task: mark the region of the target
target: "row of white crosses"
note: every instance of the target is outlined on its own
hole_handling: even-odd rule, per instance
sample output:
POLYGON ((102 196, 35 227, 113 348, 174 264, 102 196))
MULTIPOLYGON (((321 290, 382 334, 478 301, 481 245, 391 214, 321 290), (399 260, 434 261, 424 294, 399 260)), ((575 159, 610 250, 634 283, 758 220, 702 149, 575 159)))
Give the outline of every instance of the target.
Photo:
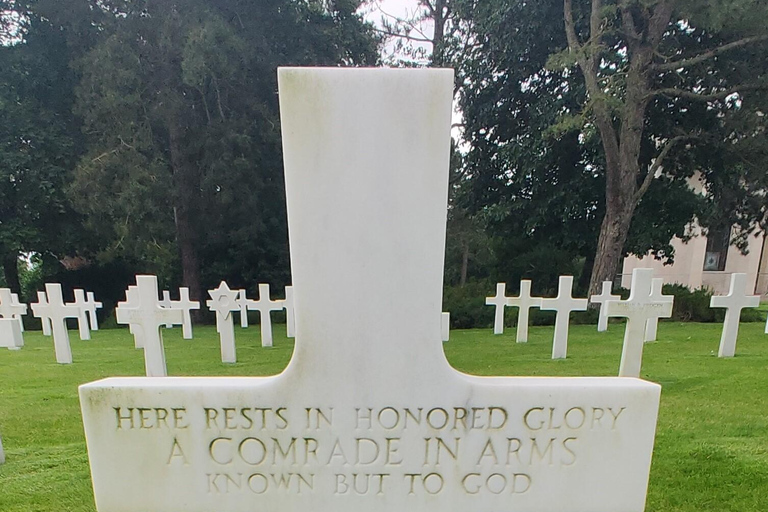
POLYGON ((13 293, 7 288, 0 288, 0 347, 5 347, 11 350, 19 350, 23 345, 23 324, 22 315, 26 314, 27 310, 27 305, 20 302, 17 294, 13 293))
POLYGON ((259 300, 248 299, 245 289, 231 290, 223 280, 216 289, 208 291, 211 299, 207 301, 208 308, 216 314, 216 325, 220 338, 222 362, 227 363, 236 363, 235 337, 233 323, 233 312, 240 311, 241 328, 248 327, 248 311, 256 311, 260 312, 261 347, 273 347, 271 312, 285 309, 287 337, 295 337, 295 317, 293 295, 293 290, 291 286, 286 287, 286 298, 282 300, 271 300, 269 284, 259 284, 259 300))

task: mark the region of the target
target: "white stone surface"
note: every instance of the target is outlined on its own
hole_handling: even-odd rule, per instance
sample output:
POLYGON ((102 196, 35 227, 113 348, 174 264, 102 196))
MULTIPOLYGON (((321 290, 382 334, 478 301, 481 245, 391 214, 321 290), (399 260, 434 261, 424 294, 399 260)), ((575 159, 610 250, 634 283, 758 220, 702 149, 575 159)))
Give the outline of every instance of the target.
POLYGON ((570 316, 570 311, 585 311, 588 306, 588 300, 573 298, 572 294, 573 276, 560 276, 559 280, 558 295, 554 298, 542 298, 540 309, 556 311, 556 316, 553 343, 552 359, 565 359, 567 356, 567 347, 570 316))
MULTIPOLYGON (((52 332, 50 319, 44 316, 41 320, 42 332, 44 336, 51 336, 52 332)), ((47 304, 47 299, 44 291, 37 291, 37 295, 38 303, 43 304, 47 304)))
POLYGON ((8 348, 10 350, 19 350, 24 345, 22 332, 19 326, 19 324, 16 318, 0 318, 0 347, 8 348))
MULTIPOLYGON (((163 290, 163 299, 159 302, 163 308, 181 310, 183 315, 182 332, 183 339, 193 339, 192 323, 191 318, 191 311, 200 309, 200 302, 190 300, 189 291, 188 287, 179 287, 179 300, 175 301, 171 299, 170 291, 163 290)), ((173 326, 166 324, 166 329, 173 326)))
POLYGON ((17 294, 11 292, 10 288, 0 288, 0 318, 13 318, 17 320, 21 333, 24 329, 22 315, 26 315, 27 313, 28 306, 20 302, 17 294))
POLYGON ((604 303, 610 300, 620 300, 621 296, 612 294, 612 281, 604 281, 602 284, 601 294, 590 296, 590 302, 600 304, 597 332, 607 332, 608 322, 607 310, 604 303))
POLYGON ((494 334, 503 334, 504 328, 504 309, 507 304, 508 299, 505 295, 506 291, 506 283, 497 283, 496 288, 496 295, 492 297, 486 297, 486 305, 491 305, 495 307, 494 322, 494 334))
POLYGON ((673 304, 664 298, 655 298, 651 292, 653 273, 653 269, 638 268, 633 270, 630 295, 626 301, 608 301, 604 304, 608 317, 627 317, 624 340, 619 373, 620 377, 639 377, 642 363, 643 346, 647 322, 651 318, 666 318, 671 316, 673 304))
POLYGON ((730 288, 729 293, 724 296, 715 296, 711 297, 710 307, 715 308, 726 308, 725 316, 722 334, 719 348, 718 357, 733 357, 735 354, 736 343, 738 335, 740 317, 742 309, 758 307, 760 304, 760 295, 746 295, 747 281, 747 275, 743 273, 734 273, 731 277, 730 288))
POLYGON ((248 315, 248 305, 247 290, 245 289, 238 290, 237 303, 239 307, 240 315, 240 324, 241 328, 246 328, 249 326, 248 315))
MULTIPOLYGON (((137 287, 134 285, 129 285, 126 291, 126 300, 122 303, 118 303, 117 307, 123 305, 127 308, 137 308, 139 305, 140 300, 139 300, 137 287)), ((134 336, 134 344, 136 349, 143 349, 144 345, 144 336, 142 328, 138 323, 131 322, 129 324, 129 332, 134 336)))
POLYGON ((0 465, 4 464, 6 460, 5 454, 2 442, 2 436, 0 436, 0 465))
POLYGON ((61 285, 58 283, 45 283, 45 296, 46 302, 40 302, 31 305, 34 316, 42 319, 44 324, 47 319, 51 325, 56 358, 57 362, 61 364, 72 364, 72 354, 66 322, 66 318, 79 318, 80 308, 72 304, 65 304, 63 298, 61 285))
POLYGON ((289 338, 295 338, 295 316, 294 301, 293 297, 294 291, 292 286, 285 286, 285 299, 284 306, 286 313, 286 336, 289 338))
MULTIPOLYGON (((663 295, 662 291, 664 282, 664 278, 652 278, 650 298, 653 302, 668 302, 674 305, 674 296, 670 295, 663 295)), ((644 341, 648 342, 657 341, 658 323, 659 317, 652 317, 647 320, 646 325, 644 341)))
POLYGON ((269 284, 263 283, 259 283, 259 297, 258 301, 248 300, 247 303, 248 310, 260 311, 260 325, 261 341, 262 347, 273 347, 273 342, 271 316, 271 311, 280 311, 284 309, 285 300, 280 300, 272 301, 270 297, 270 289, 269 284))
POLYGON ((540 308, 542 297, 532 297, 530 293, 531 289, 531 280, 521 280, 520 285, 520 292, 518 297, 511 297, 507 298, 507 305, 513 307, 519 308, 516 332, 516 343, 523 343, 528 341, 529 313, 530 309, 534 307, 540 308))
POLYGON ((88 315, 91 330, 97 331, 99 330, 97 313, 96 309, 102 309, 103 305, 101 301, 96 301, 95 298, 94 292, 87 292, 86 297, 86 301, 85 305, 88 315))
POLYGON ((79 308, 77 320, 78 322, 78 326, 79 336, 81 340, 91 340, 87 314, 87 304, 85 291, 81 289, 74 289, 74 301, 72 304, 79 308))
POLYGON ((450 312, 442 312, 441 317, 441 338, 444 343, 450 340, 450 312))
POLYGON ((220 337, 220 344, 221 358, 223 363, 236 363, 236 351, 235 338, 233 324, 232 312, 240 309, 237 299, 239 292, 236 290, 231 290, 223 280, 217 288, 208 292, 211 298, 206 303, 210 310, 216 313, 216 327, 220 337))
POLYGON ((160 306, 158 299, 158 286, 157 277, 153 275, 136 275, 135 301, 131 303, 119 303, 116 309, 116 319, 117 323, 135 326, 141 329, 144 344, 145 368, 148 377, 163 377, 167 375, 167 370, 162 335, 160 328, 163 324, 181 325, 183 321, 181 310, 167 309, 160 306))
MULTIPOLYGON (((159 302, 160 306, 166 309, 172 309, 173 307, 169 290, 162 290, 162 298, 159 302)), ((171 324, 165 324, 165 328, 171 328, 174 326, 171 324)))
POLYGON ((642 512, 644 505, 661 387, 633 378, 525 378, 473 377, 453 370, 445 360, 437 317, 441 314, 453 78, 448 70, 281 69, 279 77, 292 274, 296 293, 296 345, 290 365, 278 376, 230 378, 113 378, 79 387, 96 502, 99 512, 252 512, 256 511, 381 512, 487 511, 497 512, 642 512))

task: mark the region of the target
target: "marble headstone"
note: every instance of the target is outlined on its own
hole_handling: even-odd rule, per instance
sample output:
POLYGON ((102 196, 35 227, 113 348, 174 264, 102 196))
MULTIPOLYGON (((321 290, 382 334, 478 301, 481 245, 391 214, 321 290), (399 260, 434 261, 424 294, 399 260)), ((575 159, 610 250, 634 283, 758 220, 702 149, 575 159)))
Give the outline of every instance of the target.
POLYGON ((99 330, 97 313, 97 309, 102 309, 103 305, 101 301, 96 301, 94 293, 89 291, 86 295, 86 301, 85 305, 89 320, 90 324, 90 329, 94 331, 98 331, 99 330))
POLYGON ((0 347, 7 348, 10 350, 19 350, 24 344, 23 339, 23 335, 16 318, 0 318, 0 347))
MULTIPOLYGON (((670 295, 663 295, 662 290, 664 282, 664 278, 653 278, 651 285, 651 300, 657 302, 668 302, 672 303, 674 308, 674 296, 670 295)), ((648 342, 657 341, 659 317, 652 317, 647 320, 644 341, 648 342)))
POLYGON ((45 283, 45 298, 47 302, 40 302, 31 305, 35 317, 41 318, 43 322, 49 321, 51 325, 55 352, 57 362, 61 364, 72 364, 72 355, 66 321, 67 318, 79 318, 80 312, 80 308, 72 304, 65 304, 63 298, 61 285, 58 283, 45 283))
POLYGON ((16 320, 19 325, 20 332, 24 331, 22 315, 26 315, 27 313, 28 306, 20 302, 17 294, 11 292, 10 288, 0 288, 0 318, 12 318, 16 320))
POLYGON ((450 337, 450 312, 442 312, 441 317, 441 338, 443 342, 449 341, 450 337))
POLYGON ((760 306, 760 295, 746 295, 747 283, 747 275, 743 273, 732 273, 729 292, 726 296, 712 296, 710 302, 710 307, 715 308, 726 308, 724 323, 719 349, 718 356, 722 358, 734 356, 738 334, 740 318, 742 309, 747 308, 754 308, 760 306))
POLYGON ((445 361, 440 332, 448 179, 453 72, 445 69, 283 69, 278 71, 292 277, 295 288, 296 340, 292 360, 281 374, 269 377, 112 378, 80 386, 80 397, 97 509, 101 512, 252 512, 256 511, 377 512, 491 511, 496 512, 643 512, 661 387, 638 379, 610 378, 475 377, 458 372, 445 361))
POLYGON ((247 289, 240 289, 236 300, 239 307, 240 317, 240 324, 241 328, 246 328, 249 326, 248 311, 248 306, 247 289))
POLYGON ((486 305, 494 306, 495 309, 494 314, 494 334, 503 334, 504 328, 504 311, 508 299, 505 295, 506 283, 497 283, 496 288, 496 295, 492 297, 486 297, 486 305))
POLYGON ((524 343, 528 341, 528 335, 529 313, 530 309, 535 307, 540 309, 542 297, 532 297, 530 293, 531 289, 531 280, 521 280, 520 285, 520 292, 518 297, 511 297, 507 298, 507 306, 518 307, 518 316, 516 334, 516 343, 524 343))
POLYGON ((211 298, 206 303, 210 310, 216 313, 216 328, 220 338, 220 346, 221 358, 223 363, 236 363, 236 348, 232 312, 240 310, 240 306, 237 302, 237 298, 239 294, 238 290, 231 290, 223 280, 217 288, 208 292, 211 298))
POLYGON ((294 298, 293 300, 294 291, 292 286, 285 286, 285 297, 284 306, 286 314, 286 336, 289 338, 295 338, 295 321, 294 298))
POLYGON ((83 289, 74 289, 74 305, 79 308, 77 319, 78 325, 79 336, 81 340, 91 340, 89 325, 87 315, 87 304, 85 292, 83 289))
MULTIPOLYGON (((42 332, 44 336, 52 336, 52 331, 50 318, 46 317, 42 317, 41 320, 42 332)), ((47 304, 47 299, 44 291, 37 291, 37 298, 39 304, 47 304)))
POLYGON ((578 299, 572 297, 573 276, 560 276, 559 280, 558 295, 554 298, 542 298, 540 309, 556 311, 556 316, 553 343, 552 359, 565 359, 567 355, 567 349, 570 314, 571 311, 584 311, 588 308, 588 303, 587 299, 578 299))
POLYGON ((273 347, 273 342, 271 316, 271 311, 279 311, 283 310, 285 301, 280 300, 272 301, 270 297, 270 289, 269 284, 261 283, 259 286, 259 299, 255 301, 253 300, 248 300, 247 303, 248 310, 255 310, 260 312, 260 325, 261 341, 262 347, 273 347))
POLYGON ((601 294, 590 296, 590 302, 600 304, 597 332, 603 332, 607 331, 608 323, 607 308, 605 307, 605 303, 610 300, 620 300, 621 296, 612 294, 612 281, 604 281, 602 284, 601 294))

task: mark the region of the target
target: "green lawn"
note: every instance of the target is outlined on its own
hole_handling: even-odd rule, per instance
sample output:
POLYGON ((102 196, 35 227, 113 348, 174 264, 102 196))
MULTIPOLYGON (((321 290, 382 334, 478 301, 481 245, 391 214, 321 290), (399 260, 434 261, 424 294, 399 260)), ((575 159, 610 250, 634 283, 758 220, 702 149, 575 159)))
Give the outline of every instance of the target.
MULTIPOLYGON (((711 512, 746 511, 765 512, 768 508, 768 335, 763 334, 763 323, 742 324, 736 358, 722 361, 716 357, 721 325, 662 323, 659 328, 659 341, 645 346, 643 377, 663 385, 662 402, 647 505, 647 512, 711 512)), ((95 331, 92 341, 80 342, 75 331, 71 332, 74 365, 56 365, 51 340, 36 332, 25 333, 26 346, 18 353, 0 349, 0 429, 8 461, 0 469, 0 512, 34 512, 94 511, 87 458, 77 395, 77 385, 109 376, 143 374, 143 359, 126 330, 95 331)), ((616 375, 618 367, 624 325, 611 323, 610 333, 596 333, 594 326, 571 326, 568 360, 550 361, 552 327, 531 327, 529 344, 514 344, 514 330, 497 337, 488 330, 453 331, 445 348, 449 360, 459 370, 480 375, 616 375)), ((239 363, 225 366, 220 361, 217 335, 213 327, 196 327, 194 341, 181 340, 179 328, 165 333, 168 368, 170 375, 267 375, 279 372, 289 360, 294 344, 285 338, 284 325, 275 326, 275 348, 260 349, 258 326, 236 331, 239 363)))

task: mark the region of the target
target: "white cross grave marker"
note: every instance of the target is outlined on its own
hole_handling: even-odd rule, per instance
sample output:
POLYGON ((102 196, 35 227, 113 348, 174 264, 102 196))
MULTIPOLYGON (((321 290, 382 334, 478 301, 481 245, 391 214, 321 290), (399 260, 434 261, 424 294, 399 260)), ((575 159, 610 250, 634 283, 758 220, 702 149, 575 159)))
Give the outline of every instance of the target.
POLYGON ((240 289, 236 300, 239 307, 240 315, 240 322, 241 328, 246 328, 249 326, 248 317, 248 306, 247 289, 240 289))
POLYGON ((74 289, 74 305, 79 308, 77 320, 78 324, 79 336, 81 340, 91 340, 87 315, 87 311, 85 291, 82 289, 74 289))
POLYGON ((295 338, 295 314, 293 294, 294 292, 292 286, 285 286, 285 297, 284 306, 286 313, 286 336, 289 338, 295 338))
POLYGON ((491 305, 495 306, 494 327, 494 334, 503 334, 504 328, 504 309, 507 304, 507 298, 505 294, 506 283, 497 283, 496 288, 496 295, 492 297, 486 297, 486 305, 491 305))
POLYGON ((220 346, 222 363, 236 363, 236 351, 234 330, 233 325, 232 312, 237 311, 241 308, 237 302, 238 291, 229 288, 223 280, 217 288, 208 292, 211 298, 206 303, 210 310, 216 312, 216 327, 220 337, 220 346))
POLYGON ((281 300, 272 301, 270 297, 270 289, 269 284, 259 283, 259 298, 258 301, 248 300, 247 304, 249 310, 256 310, 260 312, 260 327, 262 347, 273 347, 271 316, 271 312, 283 310, 285 301, 281 300))
MULTIPOLYGON (((136 285, 129 285, 125 293, 126 300, 117 304, 118 309, 120 306, 130 309, 137 308, 140 300, 138 296, 138 291, 136 285)), ((133 322, 129 322, 129 332, 134 336, 134 345, 136 349, 144 349, 144 336, 141 324, 133 322)))
MULTIPOLYGON (((50 318, 46 317, 42 317, 41 320, 42 332, 44 336, 52 336, 52 331, 50 318)), ((47 299, 44 291, 37 291, 37 295, 38 303, 43 305, 47 305, 47 299)))
POLYGON ((176 309, 166 309, 160 306, 158 299, 158 286, 157 277, 153 275, 136 275, 135 301, 128 303, 120 303, 116 309, 116 323, 134 325, 140 327, 143 339, 146 376, 151 377, 165 377, 167 372, 162 334, 160 328, 164 324, 181 325, 183 321, 182 312, 176 309))
MULTIPOLYGON (((672 303, 674 308, 674 296, 670 295, 663 295, 662 290, 664 282, 663 278, 653 278, 651 285, 651 295, 650 297, 652 301, 661 302, 668 302, 672 303)), ((658 328, 658 317, 653 317, 648 319, 646 326, 644 341, 647 342, 656 341, 658 328)))
MULTIPOLYGON (((162 290, 162 298, 159 302, 160 306, 166 309, 172 309, 173 305, 171 299, 169 290, 162 290)), ((164 328, 172 328, 174 325, 166 323, 164 328)))
POLYGON ((291 362, 281 374, 267 377, 112 378, 79 387, 95 499, 100 512, 249 512, 258 511, 371 512, 487 511, 500 512, 643 512, 661 387, 638 379, 616 378, 477 377, 458 372, 447 363, 440 337, 447 202, 453 74, 446 69, 282 69, 278 73, 292 277, 295 288, 296 340, 291 362))
POLYGON ((519 307, 516 334, 516 343, 523 343, 528 341, 528 334, 529 314, 530 308, 537 307, 541 307, 542 298, 538 297, 532 297, 530 293, 531 289, 531 280, 521 280, 520 285, 520 292, 518 297, 511 297, 507 298, 507 306, 519 307))
POLYGON ((13 294, 9 288, 0 288, 0 317, 5 318, 13 318, 18 322, 20 331, 23 332, 24 330, 22 315, 27 314, 28 305, 20 303, 18 295, 14 293, 13 294))
POLYGON ((441 338, 443 342, 449 341, 450 337, 450 312, 442 312, 441 317, 441 338))
POLYGON ((760 304, 760 295, 746 295, 747 283, 747 275, 744 273, 732 273, 729 292, 726 296, 711 296, 710 307, 715 308, 726 308, 725 316, 722 334, 719 348, 718 357, 734 357, 735 351, 741 313, 742 309, 758 307, 760 304))
POLYGON ((101 309, 103 306, 102 302, 95 300, 94 292, 87 292, 86 297, 85 307, 89 317, 90 325, 91 330, 99 331, 97 314, 97 309, 101 309))
POLYGON ((566 359, 567 353, 568 331, 570 318, 569 317, 571 311, 586 311, 588 304, 587 299, 577 299, 572 297, 573 276, 559 276, 558 296, 554 298, 542 298, 540 310, 553 310, 557 312, 556 316, 553 343, 552 359, 566 359))
POLYGON ((601 294, 590 296, 590 302, 600 304, 597 332, 607 332, 608 322, 607 310, 605 306, 605 303, 610 300, 620 300, 621 296, 612 294, 612 281, 604 281, 602 284, 601 294))
POLYGON ((183 310, 183 322, 182 329, 183 339, 192 339, 193 337, 191 314, 191 310, 200 310, 200 302, 190 300, 189 289, 188 287, 180 287, 179 290, 180 296, 180 300, 173 303, 175 308, 183 310))
POLYGON ((22 332, 20 329, 18 322, 15 318, 0 318, 0 347, 4 347, 10 350, 18 350, 24 345, 22 332))
POLYGON ((63 298, 61 285, 58 283, 45 283, 45 297, 48 302, 41 302, 31 305, 34 316, 43 319, 43 323, 48 319, 51 323, 56 359, 59 364, 72 364, 72 356, 68 332, 66 322, 66 318, 79 318, 80 308, 72 304, 65 304, 63 298))
POLYGON ((654 299, 651 293, 653 269, 635 268, 632 274, 630 294, 626 301, 608 301, 604 304, 608 317, 627 317, 619 374, 622 377, 639 377, 641 368, 643 347, 647 322, 651 318, 666 318, 672 315, 672 303, 666 300, 654 299))

